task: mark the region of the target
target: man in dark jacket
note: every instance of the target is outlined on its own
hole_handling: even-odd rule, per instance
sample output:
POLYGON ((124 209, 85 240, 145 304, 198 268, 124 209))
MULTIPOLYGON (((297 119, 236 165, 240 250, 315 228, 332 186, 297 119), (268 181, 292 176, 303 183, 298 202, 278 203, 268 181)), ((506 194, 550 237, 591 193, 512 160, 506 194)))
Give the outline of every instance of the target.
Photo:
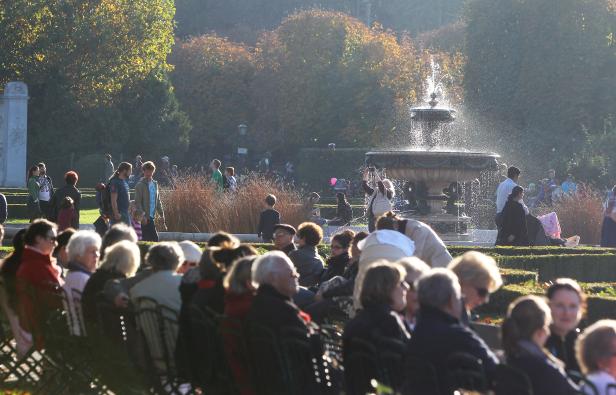
MULTIPOLYGON (((249 330, 248 342, 252 351, 253 357, 258 358, 259 371, 255 375, 255 380, 258 387, 267 393, 275 395, 285 393, 285 388, 290 384, 283 378, 283 362, 276 357, 282 350, 280 342, 285 333, 293 332, 304 339, 308 334, 308 328, 309 316, 301 311, 293 302, 292 297, 299 291, 298 274, 289 258, 282 251, 271 251, 256 259, 252 267, 252 281, 259 286, 246 319, 249 330), (264 336, 268 340, 263 342, 264 336)), ((311 379, 311 371, 296 372, 300 381, 309 383, 311 379)), ((294 388, 292 392, 299 394, 312 394, 307 388, 294 388)), ((310 357, 305 362, 305 366, 311 366, 310 357)))
POLYGON ((295 228, 291 225, 287 224, 278 224, 274 226, 273 240, 275 249, 283 252, 288 255, 293 251, 295 251, 297 248, 293 241, 293 239, 297 232, 295 228))
POLYGON ((71 228, 79 229, 80 222, 79 215, 81 196, 81 192, 75 187, 79 178, 77 173, 73 171, 68 171, 64 177, 66 185, 57 190, 53 196, 51 203, 52 219, 56 221, 65 197, 72 197, 74 204, 75 214, 71 228))
POLYGON ((270 194, 266 197, 265 201, 267 208, 260 213, 259 223, 258 224, 257 235, 261 238, 264 243, 271 243, 273 238, 274 226, 280 223, 280 213, 274 208, 276 204, 277 200, 275 196, 270 194))
POLYGON ((487 376, 488 383, 499 361, 482 339, 460 322, 460 318, 462 311, 461 290, 457 276, 448 269, 437 268, 432 270, 418 281, 418 297, 420 305, 420 310, 415 329, 408 348, 409 356, 429 363, 434 367, 442 395, 451 394, 455 388, 448 376, 448 358, 454 354, 462 352, 473 356, 481 361, 487 376))

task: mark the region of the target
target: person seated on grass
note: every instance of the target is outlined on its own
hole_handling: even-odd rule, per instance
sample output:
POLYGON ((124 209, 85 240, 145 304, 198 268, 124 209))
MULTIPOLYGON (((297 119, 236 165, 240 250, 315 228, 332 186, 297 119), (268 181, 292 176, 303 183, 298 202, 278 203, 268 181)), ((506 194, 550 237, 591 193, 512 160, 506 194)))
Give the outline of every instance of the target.
POLYGON ((336 193, 337 201, 336 217, 326 222, 328 225, 335 226, 343 226, 349 224, 353 218, 353 213, 352 208, 349 202, 347 201, 345 193, 341 192, 336 193))
POLYGON ((576 342, 576 350, 578 362, 582 369, 582 373, 586 375, 586 379, 595 386, 596 392, 586 384, 582 389, 583 393, 589 395, 609 395, 613 390, 608 390, 608 386, 616 386, 616 321, 605 319, 597 322, 585 329, 576 342))
POLYGON ((576 359, 575 348, 576 339, 580 333, 579 325, 586 308, 586 296, 578 283, 574 280, 566 278, 558 278, 547 288, 546 295, 548 299, 552 317, 549 336, 546 342, 545 347, 551 354, 565 363, 565 370, 579 372, 580 368, 576 359))
POLYGON ((453 393, 455 384, 450 382, 448 371, 448 358, 454 354, 461 352, 466 353, 480 360, 485 370, 489 382, 498 363, 498 359, 482 339, 460 322, 463 307, 461 290, 458 278, 452 271, 442 268, 433 268, 419 279, 417 283, 417 290, 420 307, 416 325, 408 347, 408 355, 415 358, 431 364, 435 370, 440 389, 440 394, 444 395, 453 393))
POLYGON ((84 288, 81 300, 84 320, 87 325, 96 324, 98 317, 97 306, 99 294, 104 290, 104 286, 108 281, 126 279, 132 277, 136 272, 141 260, 139 247, 133 242, 126 240, 122 240, 107 248, 106 254, 99 267, 90 277, 84 288))
POLYGON ((273 239, 274 226, 280 223, 280 213, 274 208, 277 202, 276 196, 269 194, 265 199, 266 209, 261 212, 258 224, 257 232, 257 236, 261 238, 264 243, 271 243, 273 239))
MULTIPOLYGON (((360 299, 362 307, 358 314, 345 325, 343 336, 343 361, 353 361, 353 354, 365 352, 363 347, 358 347, 354 341, 358 339, 370 344, 377 350, 387 349, 389 352, 404 353, 404 347, 410 339, 410 334, 400 314, 406 306, 406 295, 409 285, 405 280, 406 273, 401 265, 384 261, 373 263, 365 274, 363 282, 360 287, 360 299)), ((345 364, 345 377, 347 384, 347 390, 355 388, 363 382, 361 394, 369 392, 369 380, 373 377, 380 378, 376 371, 367 377, 364 369, 353 371, 354 364, 345 364)), ((400 388, 403 381, 403 368, 396 372, 391 372, 388 378, 395 390, 400 388)))
POLYGON ((472 311, 481 305, 488 302, 490 294, 496 291, 503 284, 499 270, 493 258, 476 251, 469 251, 460 256, 454 258, 447 267, 456 274, 460 282, 463 298, 462 323, 468 325, 471 318, 472 311))
POLYGON ((296 236, 298 243, 298 249, 290 253, 289 256, 300 276, 299 281, 300 286, 311 287, 317 285, 323 270, 323 261, 318 252, 317 246, 321 241, 323 237, 323 232, 320 226, 311 222, 303 222, 298 228, 296 236))
POLYGON ((292 225, 286 224, 277 224, 274 228, 273 238, 274 248, 283 252, 288 255, 293 251, 295 251, 297 248, 293 240, 295 235, 296 235, 297 231, 292 225))
POLYGON ((331 240, 331 254, 326 263, 326 267, 321 276, 320 283, 330 280, 336 276, 342 276, 351 258, 350 252, 351 246, 355 233, 351 230, 348 229, 334 235, 331 240))
POLYGON ((564 363, 545 350, 544 346, 549 334, 549 326, 551 322, 551 313, 549 307, 542 297, 532 295, 517 298, 509 307, 502 328, 502 341, 507 363, 527 375, 532 386, 533 394, 552 395, 571 395, 579 393, 576 385, 567 378, 564 369, 564 363))
POLYGON ((406 293, 406 306, 402 314, 403 318, 408 329, 412 332, 415 328, 416 320, 419 310, 419 303, 416 288, 416 281, 424 274, 429 272, 430 268, 427 264, 416 257, 401 258, 396 263, 400 265, 405 269, 406 273, 405 281, 409 284, 409 288, 406 293))

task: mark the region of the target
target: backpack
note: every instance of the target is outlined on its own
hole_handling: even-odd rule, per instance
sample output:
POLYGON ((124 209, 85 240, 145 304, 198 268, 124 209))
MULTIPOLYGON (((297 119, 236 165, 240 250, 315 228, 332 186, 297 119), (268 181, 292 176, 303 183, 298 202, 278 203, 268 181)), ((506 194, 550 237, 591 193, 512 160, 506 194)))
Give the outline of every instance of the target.
POLYGON ((104 188, 100 191, 101 197, 100 204, 100 208, 101 214, 110 218, 113 216, 113 211, 111 201, 111 193, 110 188, 111 180, 105 184, 104 188))
POLYGON ((372 213, 375 217, 379 217, 387 212, 392 210, 392 205, 391 201, 387 197, 387 195, 382 193, 377 189, 376 189, 374 197, 372 201, 372 213))

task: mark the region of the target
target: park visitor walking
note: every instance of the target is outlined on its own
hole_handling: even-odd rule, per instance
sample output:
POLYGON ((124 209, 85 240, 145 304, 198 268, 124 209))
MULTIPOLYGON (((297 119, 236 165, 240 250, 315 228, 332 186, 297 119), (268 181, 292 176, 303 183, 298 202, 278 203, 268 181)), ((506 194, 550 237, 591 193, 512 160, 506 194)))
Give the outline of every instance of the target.
POLYGON ((51 177, 48 176, 46 172, 46 164, 42 162, 37 165, 39 170, 38 182, 40 186, 39 193, 39 204, 41 211, 43 215, 46 219, 50 219, 53 213, 52 208, 50 203, 52 199, 54 192, 53 183, 51 177))
POLYGON ((135 205, 137 209, 146 213, 142 222, 142 233, 144 241, 153 241, 158 242, 159 238, 155 223, 157 215, 162 217, 163 225, 166 229, 164 213, 160 197, 160 193, 158 183, 153 178, 156 168, 153 162, 149 161, 144 163, 142 167, 143 177, 137 184, 135 188, 135 205))
POLYGON ((101 177, 101 181, 105 183, 112 177, 115 171, 114 165, 112 161, 112 157, 109 153, 105 154, 105 158, 102 169, 101 177))
POLYGON ((612 189, 610 196, 608 199, 604 213, 601 234, 601 247, 616 247, 616 184, 612 189))
POLYGON ((212 169, 212 176, 211 178, 212 182, 216 185, 218 191, 222 191, 224 188, 224 178, 221 171, 220 170, 221 165, 221 161, 217 159, 215 159, 211 162, 210 167, 211 171, 212 169))
POLYGON ((112 218, 110 219, 111 225, 122 222, 128 225, 131 224, 129 213, 129 205, 130 201, 129 192, 128 180, 132 172, 132 165, 127 162, 122 162, 109 181, 109 185, 111 198, 112 218))
POLYGON ((32 222, 36 219, 41 217, 41 211, 39 203, 39 195, 40 185, 38 179, 39 174, 39 170, 38 166, 33 166, 29 169, 28 176, 28 180, 27 184, 28 188, 28 198, 27 205, 30 222, 32 222))
POLYGON ((81 200, 81 193, 76 186, 79 178, 77 173, 74 171, 69 171, 64 175, 65 185, 55 192, 51 202, 52 220, 57 221, 60 210, 65 197, 70 197, 73 201, 75 211, 75 215, 70 226, 75 229, 79 229, 80 223, 79 213, 81 200))

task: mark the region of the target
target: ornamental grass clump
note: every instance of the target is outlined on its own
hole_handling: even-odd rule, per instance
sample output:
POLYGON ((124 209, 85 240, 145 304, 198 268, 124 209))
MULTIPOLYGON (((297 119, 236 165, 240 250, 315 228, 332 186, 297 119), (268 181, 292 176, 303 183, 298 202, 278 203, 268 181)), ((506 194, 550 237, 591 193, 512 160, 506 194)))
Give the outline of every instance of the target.
POLYGON ((579 185, 576 193, 569 195, 563 195, 562 198, 551 207, 539 207, 539 215, 555 211, 559 220, 562 232, 561 237, 569 237, 575 235, 580 235, 580 244, 595 245, 600 244, 601 233, 601 229, 603 218, 603 198, 601 193, 587 185, 579 185))
POLYGON ((304 206, 300 192, 288 186, 263 177, 256 174, 250 174, 239 181, 237 190, 233 192, 221 192, 210 181, 208 176, 201 174, 188 174, 180 177, 175 183, 175 188, 162 193, 162 198, 168 230, 174 232, 207 233, 222 231, 241 234, 250 233, 256 233, 260 213, 265 207, 265 198, 269 193, 277 196, 277 203, 275 207, 280 213, 282 222, 296 226, 308 219, 308 213, 304 206))

